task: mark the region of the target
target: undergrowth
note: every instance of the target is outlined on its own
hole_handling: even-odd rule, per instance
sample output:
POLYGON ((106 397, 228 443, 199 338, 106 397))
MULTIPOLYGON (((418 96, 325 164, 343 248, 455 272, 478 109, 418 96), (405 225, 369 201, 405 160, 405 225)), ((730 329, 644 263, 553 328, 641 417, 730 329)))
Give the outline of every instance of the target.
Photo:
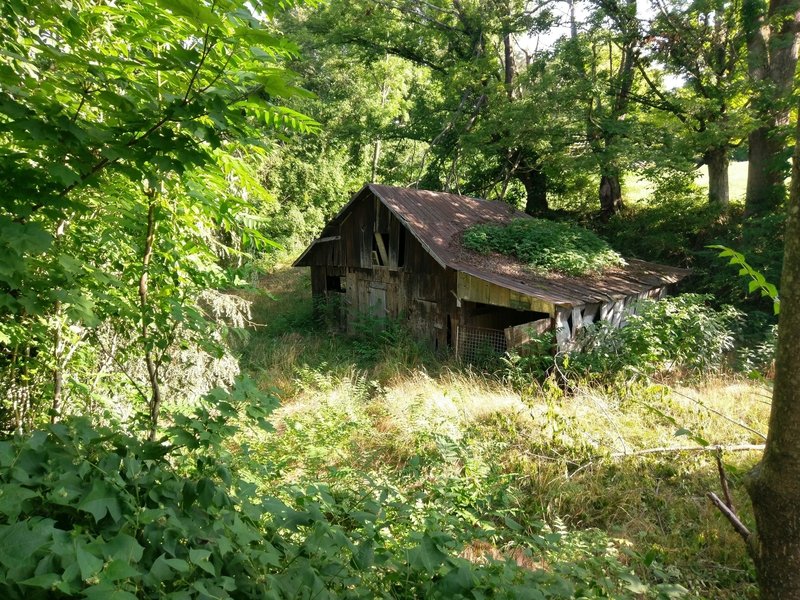
MULTIPOLYGON (((472 565, 500 560, 524 570, 556 578, 567 597, 675 597, 737 599, 756 597, 753 570, 740 540, 704 496, 719 485, 711 445, 739 448, 722 455, 731 479, 734 501, 746 523, 753 524, 741 479, 758 458, 758 453, 741 449, 761 443, 769 409, 769 389, 763 384, 722 372, 696 375, 691 384, 675 379, 680 370, 658 376, 660 383, 622 369, 620 376, 601 379, 570 375, 566 385, 557 372, 548 377, 528 376, 518 385, 420 351, 409 337, 381 329, 368 334, 369 324, 355 338, 332 334, 314 319, 305 274, 282 272, 266 284, 273 297, 257 299, 255 307, 284 325, 253 334, 244 350, 250 371, 264 384, 280 382, 282 405, 273 416, 275 435, 240 437, 251 461, 263 466, 271 477, 253 475, 261 493, 276 495, 288 504, 321 486, 340 506, 354 507, 362 498, 381 498, 392 538, 422 543, 418 529, 431 523, 451 541, 438 547, 472 565)), ((728 335, 689 314, 688 318, 713 346, 728 335)), ((687 336, 674 340, 676 354, 710 354, 687 336)), ((686 329, 664 303, 662 325, 674 333, 686 329)), ((703 299, 685 300, 676 309, 687 313, 708 308, 703 299)), ((493 576, 492 585, 506 585, 493 576)))
POLYGON ((719 259, 717 250, 708 246, 724 245, 744 254, 750 264, 770 282, 779 282, 782 263, 784 217, 782 213, 745 217, 743 203, 732 202, 726 213, 709 204, 705 199, 689 196, 662 196, 646 201, 632 204, 605 223, 597 221, 591 222, 592 226, 619 251, 625 256, 692 269, 692 276, 681 285, 685 291, 711 294, 718 303, 732 305, 749 313, 756 311, 772 312, 770 304, 757 295, 750 294, 737 277, 737 268, 725 268, 725 262, 719 259))
POLYGON ((469 249, 484 253, 496 252, 518 258, 534 271, 543 272, 554 272, 577 276, 600 273, 610 268, 624 266, 624 259, 604 241, 592 232, 576 225, 541 219, 516 219, 507 224, 480 224, 471 227, 464 232, 462 244, 469 249))
POLYGON ((692 385, 621 377, 601 382, 572 378, 567 386, 553 376, 518 388, 446 361, 431 362, 397 326, 384 323, 349 340, 331 334, 315 318, 302 274, 277 277, 271 296, 256 297, 256 309, 273 311, 273 327, 254 331, 240 351, 261 385, 244 378, 231 391, 213 390, 199 404, 170 413, 160 439, 146 442, 119 422, 107 427, 78 417, 0 443, 0 589, 5 598, 289 598, 511 598, 753 598, 754 574, 741 542, 703 495, 717 486, 713 447, 721 445, 734 499, 746 524, 753 526, 741 480, 757 459, 752 445, 762 442, 769 406, 765 384, 727 377, 698 379, 692 385), (280 392, 267 386, 277 374, 283 378, 280 392))
POLYGON ((636 313, 626 317, 625 327, 616 328, 601 320, 582 327, 570 349, 555 353, 555 332, 532 335, 525 345, 514 349, 501 359, 503 380, 517 387, 528 385, 532 381, 541 381, 555 373, 564 380, 590 378, 594 381, 616 381, 622 378, 645 378, 668 374, 695 378, 735 366, 745 371, 768 364, 775 354, 767 347, 760 348, 757 356, 732 354, 736 329, 745 316, 731 306, 713 307, 709 295, 681 294, 657 301, 643 300, 636 305, 636 313))

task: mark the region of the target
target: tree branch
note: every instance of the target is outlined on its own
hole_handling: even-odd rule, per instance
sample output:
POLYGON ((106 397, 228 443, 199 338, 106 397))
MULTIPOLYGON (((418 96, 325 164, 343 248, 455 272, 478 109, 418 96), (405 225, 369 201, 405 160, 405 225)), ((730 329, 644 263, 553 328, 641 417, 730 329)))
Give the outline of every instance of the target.
POLYGON ((747 527, 742 523, 738 517, 717 495, 712 492, 708 492, 706 495, 711 501, 728 520, 731 524, 736 532, 742 537, 745 542, 749 541, 751 534, 747 527))
POLYGON ((716 455, 716 461, 725 503, 731 511, 735 511, 730 492, 728 480, 721 457, 721 450, 716 455))

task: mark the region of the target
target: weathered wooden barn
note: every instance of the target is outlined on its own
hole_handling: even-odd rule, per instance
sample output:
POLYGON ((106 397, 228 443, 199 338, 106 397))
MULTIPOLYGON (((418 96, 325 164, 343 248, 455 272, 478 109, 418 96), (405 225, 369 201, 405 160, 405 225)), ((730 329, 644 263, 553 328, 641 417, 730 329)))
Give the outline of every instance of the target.
POLYGON ((627 266, 591 278, 532 274, 512 258, 500 256, 488 257, 462 248, 461 235, 468 227, 481 223, 502 223, 529 216, 502 202, 492 202, 453 194, 368 184, 327 224, 322 233, 293 264, 298 267, 311 267, 312 294, 340 308, 341 328, 351 331, 359 314, 407 319, 412 332, 436 348, 449 347, 466 357, 487 346, 499 352, 525 341, 532 331, 555 330, 559 346, 566 347, 582 326, 601 318, 619 325, 638 299, 663 297, 688 271, 630 259, 627 266))

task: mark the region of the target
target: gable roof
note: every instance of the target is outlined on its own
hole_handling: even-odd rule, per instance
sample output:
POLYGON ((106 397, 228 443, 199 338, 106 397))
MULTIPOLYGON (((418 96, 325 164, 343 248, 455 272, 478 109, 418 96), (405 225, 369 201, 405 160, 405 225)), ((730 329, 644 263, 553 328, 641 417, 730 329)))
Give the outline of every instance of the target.
POLYGON ((578 277, 553 274, 542 275, 521 269, 519 261, 511 257, 502 257, 498 260, 488 261, 481 255, 466 249, 461 244, 461 234, 470 226, 485 223, 506 223, 513 219, 531 217, 503 202, 485 200, 449 193, 372 184, 366 184, 324 229, 319 239, 314 242, 294 264, 299 266, 307 253, 317 244, 336 240, 336 228, 355 201, 369 193, 380 199, 440 265, 531 297, 535 297, 557 306, 576 306, 619 299, 677 282, 689 274, 688 270, 627 258, 628 266, 607 271, 599 275, 578 277))

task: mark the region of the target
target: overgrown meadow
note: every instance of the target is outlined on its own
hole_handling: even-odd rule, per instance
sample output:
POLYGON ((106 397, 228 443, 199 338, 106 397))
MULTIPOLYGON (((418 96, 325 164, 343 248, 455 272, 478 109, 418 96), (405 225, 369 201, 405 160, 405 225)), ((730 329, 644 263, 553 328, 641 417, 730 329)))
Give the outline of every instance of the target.
POLYGON ((0 599, 204 600, 694 598, 756 598, 755 572, 740 539, 705 496, 726 487, 746 526, 754 528, 744 481, 762 452, 770 406, 782 241, 790 108, 800 27, 780 26, 746 6, 666 2, 660 15, 639 19, 635 2, 585 2, 586 16, 563 15, 571 33, 535 49, 520 43, 559 29, 549 2, 317 0, 6 0, 0 4, 0 520, 0 599), (332 309, 312 302, 307 273, 287 267, 365 181, 463 193, 507 203, 538 217, 510 229, 470 231, 475 251, 511 253, 534 270, 589 274, 633 257, 692 269, 680 296, 639 305, 624 329, 585 326, 577 351, 554 353, 551 334, 535 337, 525 350, 464 363, 420 346, 402 322, 362 319, 346 337, 331 322, 332 309), (759 49, 745 38, 753 30, 771 35, 769 61, 759 49), (742 202, 743 163, 728 164, 747 157, 756 177, 742 202), (694 181, 699 164, 709 171, 708 185, 694 181))
POLYGON ((280 389, 281 407, 271 416, 277 432, 250 448, 259 463, 272 465, 275 483, 303 488, 322 481, 331 494, 352 494, 356 490, 382 490, 411 511, 392 520, 393 538, 434 523, 457 541, 450 552, 476 566, 495 559, 559 580, 568 597, 754 597, 753 574, 743 545, 704 495, 719 488, 716 459, 720 455, 731 480, 734 496, 745 506, 740 479, 756 461, 769 408, 769 386, 741 375, 694 371, 684 382, 672 375, 647 379, 633 369, 618 378, 599 378, 587 371, 580 377, 551 368, 547 377, 526 376, 519 359, 508 358, 483 365, 461 365, 420 348, 397 323, 381 330, 368 321, 353 339, 330 334, 326 324, 315 319, 306 274, 282 266, 262 280, 268 294, 257 294, 254 302, 268 324, 248 338, 242 352, 257 382, 280 389), (720 454, 711 448, 718 445, 730 448, 720 454))

